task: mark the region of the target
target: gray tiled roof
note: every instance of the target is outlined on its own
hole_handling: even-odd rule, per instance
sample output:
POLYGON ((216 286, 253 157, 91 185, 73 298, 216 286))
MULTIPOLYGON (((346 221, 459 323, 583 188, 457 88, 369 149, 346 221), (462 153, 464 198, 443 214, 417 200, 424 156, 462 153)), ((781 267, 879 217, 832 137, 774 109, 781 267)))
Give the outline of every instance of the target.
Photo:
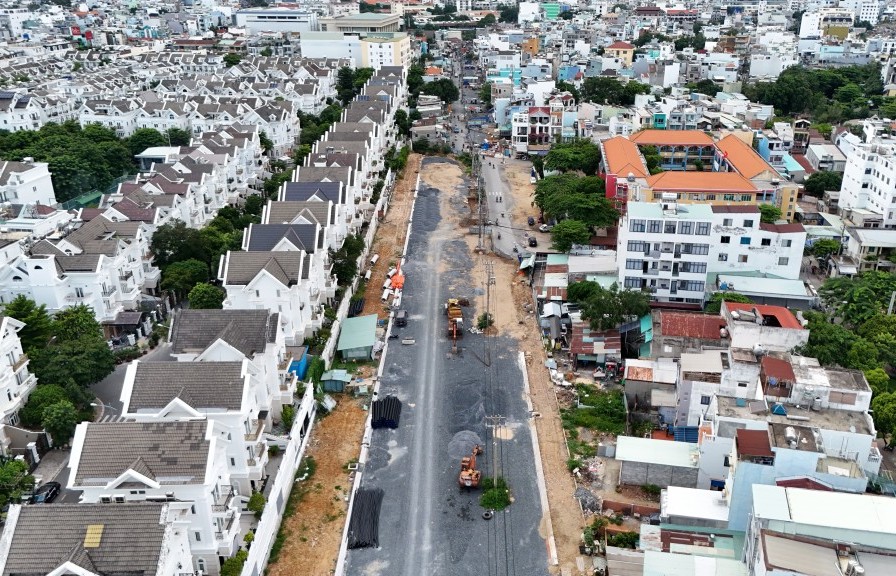
POLYGON ((263 353, 267 343, 275 341, 279 314, 266 310, 213 309, 203 310, 183 309, 177 313, 173 321, 171 341, 173 353, 178 354, 189 352, 201 352, 218 339, 225 341, 248 357, 254 352, 263 353))
MULTIPOLYGON (((355 164, 346 164, 338 166, 305 166, 297 168, 294 181, 299 182, 342 182, 347 185, 352 185, 352 167, 355 164)), ((338 156, 342 159, 351 161, 359 157, 355 154, 342 154, 333 153, 325 156, 328 158, 338 156)))
POLYGON ((134 467, 147 467, 153 472, 153 479, 164 485, 203 484, 209 455, 210 443, 205 437, 208 424, 206 420, 140 423, 130 422, 101 422, 88 424, 80 457, 77 463, 75 486, 102 486, 134 467))
POLYGON ((156 576, 165 539, 165 526, 162 522, 164 503, 130 503, 126 504, 62 504, 27 506, 22 507, 16 524, 2 576, 43 576, 69 561, 102 575, 156 576), (102 526, 98 546, 85 548, 84 544, 88 526, 102 526))
POLYGON ((301 215, 306 218, 312 217, 324 227, 335 222, 335 210, 332 210, 332 204, 328 201, 270 201, 267 208, 266 215, 266 224, 285 223, 289 223, 301 215))
POLYGON ((332 201, 335 204, 342 204, 345 200, 340 191, 341 184, 338 182, 287 182, 281 196, 280 200, 293 201, 305 201, 315 197, 332 201))
POLYGON ((242 405, 243 390, 245 385, 242 373, 242 362, 138 362, 129 404, 129 412, 136 412, 142 409, 160 409, 165 407, 175 398, 179 397, 195 409, 222 409, 238 411, 242 405))
POLYGON ((306 264, 302 260, 302 253, 295 251, 269 252, 234 252, 230 251, 225 262, 226 270, 225 284, 232 285, 245 285, 250 283, 262 270, 266 270, 285 286, 296 285, 300 279, 307 278, 306 264))
POLYGON ((303 249, 312 254, 315 250, 318 232, 316 224, 285 224, 276 223, 272 224, 250 224, 245 233, 248 241, 246 245, 248 251, 272 251, 282 239, 286 239, 299 249, 303 249))

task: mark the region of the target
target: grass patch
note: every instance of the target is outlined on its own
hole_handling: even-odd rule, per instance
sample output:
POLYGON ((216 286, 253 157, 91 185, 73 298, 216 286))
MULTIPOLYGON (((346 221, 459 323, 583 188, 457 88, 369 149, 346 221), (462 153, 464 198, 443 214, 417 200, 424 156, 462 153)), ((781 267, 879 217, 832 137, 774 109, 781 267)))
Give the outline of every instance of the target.
MULTIPOLYGON (((269 564, 275 563, 286 540, 290 536, 290 532, 286 527, 286 520, 290 517, 294 515, 298 508, 299 503, 303 500, 308 491, 307 485, 307 481, 311 479, 316 471, 317 466, 316 462, 312 456, 306 456, 300 465, 296 473, 295 478, 297 481, 302 480, 302 482, 294 485, 286 504, 284 510, 281 524, 272 546, 269 560, 269 564)), ((305 527, 301 528, 304 532, 305 527)))
POLYGON ((618 435, 624 433, 626 421, 624 399, 623 393, 619 391, 607 391, 599 390, 581 384, 577 388, 580 406, 560 411, 564 429, 570 430, 579 427, 618 435))
POLYGON ((607 537, 607 545, 622 548, 636 549, 639 539, 639 534, 632 532, 618 532, 620 533, 608 534, 607 537))
POLYGON ((495 479, 486 477, 481 480, 481 485, 484 490, 480 498, 480 506, 486 509, 495 510, 503 510, 511 504, 509 487, 503 477, 499 477, 495 479))

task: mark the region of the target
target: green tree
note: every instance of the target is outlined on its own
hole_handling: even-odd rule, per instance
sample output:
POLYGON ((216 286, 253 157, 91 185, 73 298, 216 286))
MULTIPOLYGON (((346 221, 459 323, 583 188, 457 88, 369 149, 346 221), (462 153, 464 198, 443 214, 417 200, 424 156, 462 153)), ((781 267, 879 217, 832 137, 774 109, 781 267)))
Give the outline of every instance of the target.
POLYGON ((721 91, 721 87, 713 81, 708 79, 698 81, 686 84, 686 87, 692 91, 697 93, 706 94, 710 96, 714 96, 721 91))
POLYGON ((209 259, 201 240, 199 230, 187 227, 185 223, 178 220, 173 223, 159 226, 153 235, 151 245, 151 250, 154 256, 154 265, 163 270, 173 262, 195 259, 208 263, 209 259))
POLYGON ((333 264, 333 273, 336 277, 337 283, 342 286, 348 285, 357 273, 357 261, 364 249, 364 239, 358 234, 347 236, 342 245, 338 250, 331 250, 330 252, 333 264))
POLYGON ((223 306, 223 302, 226 296, 225 291, 216 286, 206 283, 201 283, 194 286, 192 290, 189 292, 188 297, 191 309, 221 309, 223 306))
POLYGON ((252 512, 256 518, 260 518, 265 508, 266 500, 262 493, 256 491, 250 496, 247 505, 247 509, 252 512))
POLYGON ((569 92, 573 97, 575 102, 577 103, 581 100, 581 95, 578 89, 573 84, 563 81, 557 81, 555 85, 557 90, 561 92, 569 92))
POLYGON ((45 346, 52 336, 52 320, 43 304, 38 305, 32 300, 23 295, 18 295, 3 307, 3 314, 22 322, 26 325, 17 332, 25 353, 29 353, 33 349, 45 346))
POLYGON ((842 318, 844 322, 851 326, 858 326, 884 311, 888 305, 892 292, 896 290, 896 275, 879 271, 867 271, 853 278, 841 277, 827 279, 818 292, 826 304, 834 310, 836 315, 842 318))
POLYGON ((172 291, 181 297, 189 293, 196 284, 207 282, 209 279, 209 272, 207 263, 196 259, 188 259, 188 260, 172 263, 165 269, 162 275, 162 287, 163 289, 172 291))
POLYGON ((242 61, 242 56, 235 52, 229 52, 223 56, 223 60, 224 64, 229 68, 237 65, 242 61))
POLYGON ((834 239, 824 238, 815 241, 808 249, 808 252, 812 255, 820 259, 825 259, 830 255, 838 253, 841 248, 841 241, 834 239))
POLYGON ((225 560, 221 567, 220 572, 221 576, 241 576, 243 566, 248 558, 248 551, 240 549, 233 556, 225 560))
POLYGON ((259 133, 259 141, 264 153, 270 155, 270 153, 273 149, 274 145, 273 142, 266 133, 264 130, 259 133))
POLYGON ((890 382, 890 378, 886 371, 883 368, 877 367, 869 370, 865 370, 864 374, 872 390, 873 394, 877 395, 883 393, 889 392, 890 382))
POLYGON ((28 472, 28 464, 22 460, 4 459, 0 461, 0 508, 4 507, 8 504, 16 504, 21 502, 22 496, 27 494, 33 489, 35 482, 33 477, 28 472))
POLYGON ((39 383, 31 393, 26 403, 19 412, 19 417, 22 424, 25 428, 36 429, 40 428, 42 424, 43 412, 45 408, 56 403, 69 400, 66 390, 60 385, 48 383, 39 383))
POLYGON ((460 91, 453 81, 447 78, 442 78, 426 83, 421 89, 420 93, 439 97, 444 103, 449 104, 457 100, 460 96, 460 91))
POLYGON ((148 148, 152 147, 167 146, 168 141, 166 136, 161 133, 157 130, 150 128, 142 128, 135 131, 127 140, 127 144, 132 156, 142 153, 148 148))
POLYGON ((64 445, 71 439, 78 422, 78 413, 74 405, 67 400, 63 400, 45 407, 42 416, 42 426, 53 438, 54 444, 59 445, 64 445))
POLYGON ((816 197, 822 197, 825 191, 840 191, 842 180, 842 174, 837 172, 824 171, 820 171, 812 174, 807 178, 804 184, 804 190, 806 194, 816 197))
POLYGON ((581 222, 591 229, 612 226, 618 219, 619 213, 604 194, 604 182, 595 176, 577 177, 571 174, 561 174, 540 179, 536 185, 534 202, 545 214, 558 220, 569 219, 581 222))
POLYGON ((781 219, 782 211, 776 206, 768 204, 760 204, 758 207, 761 215, 760 220, 763 223, 773 224, 781 219))
POLYGON ((171 146, 189 146, 191 141, 191 136, 189 132, 185 130, 177 128, 171 128, 166 131, 167 138, 171 146))
POLYGON ((400 109, 395 112, 394 121, 397 130, 400 135, 407 137, 410 135, 411 124, 406 111, 400 109))
POLYGON ((893 445, 896 440, 896 393, 892 392, 879 394, 872 399, 871 407, 874 412, 873 417, 876 429, 881 436, 887 439, 888 445, 893 445))
POLYGON ((493 26, 498 22, 494 14, 487 14, 477 22, 477 28, 483 28, 493 26))
POLYGON ((598 170, 601 159, 600 148, 590 140, 582 139, 577 139, 570 142, 556 143, 545 157, 544 165, 547 170, 563 172, 582 172, 586 175, 594 175, 598 170))
POLYGON ((86 387, 102 379, 113 371, 115 363, 113 355, 106 342, 102 327, 96 320, 92 309, 84 305, 80 305, 59 311, 53 319, 52 332, 54 336, 45 347, 33 349, 31 367, 39 380, 46 383, 74 381, 79 387, 86 387))
POLYGON ((514 4, 509 5, 499 5, 499 20, 500 22, 516 24, 518 22, 519 10, 518 5, 514 4))
POLYGON ((707 303, 703 311, 708 314, 717 315, 721 313, 721 305, 723 301, 738 303, 752 303, 752 300, 742 294, 731 292, 715 292, 707 303))
POLYGON ((551 233, 552 247, 561 252, 568 252, 573 245, 588 245, 591 235, 588 226, 577 220, 563 220, 553 227, 551 233))
POLYGON ((265 57, 270 57, 274 54, 273 53, 270 47, 266 47, 260 51, 260 56, 265 57))
POLYGON ((486 106, 490 106, 492 101, 492 81, 483 83, 478 92, 478 96, 480 101, 486 106))
POLYGON ((570 301, 579 304, 584 319, 588 320, 592 329, 599 330, 606 330, 615 328, 623 323, 645 315, 650 312, 650 299, 648 294, 644 292, 628 290, 620 290, 615 282, 608 288, 604 288, 595 282, 582 281, 570 284, 568 288, 568 297, 570 301))

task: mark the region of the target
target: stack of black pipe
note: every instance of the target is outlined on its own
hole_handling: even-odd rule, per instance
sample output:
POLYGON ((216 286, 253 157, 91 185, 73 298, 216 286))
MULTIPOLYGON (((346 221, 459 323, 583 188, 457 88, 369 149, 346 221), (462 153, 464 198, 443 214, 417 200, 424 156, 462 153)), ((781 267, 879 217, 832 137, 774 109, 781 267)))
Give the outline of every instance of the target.
POLYGON ((382 428, 389 428, 394 429, 398 427, 401 409, 401 403, 396 397, 391 395, 378 400, 374 401, 372 407, 372 420, 371 425, 373 429, 382 428))
POLYGON ((365 301, 364 299, 360 299, 351 302, 348 314, 349 317, 354 317, 359 315, 363 310, 365 301))
POLYGON ((353 549, 379 546, 378 538, 379 516, 384 493, 382 489, 361 488, 355 493, 354 502, 348 533, 348 548, 353 549))

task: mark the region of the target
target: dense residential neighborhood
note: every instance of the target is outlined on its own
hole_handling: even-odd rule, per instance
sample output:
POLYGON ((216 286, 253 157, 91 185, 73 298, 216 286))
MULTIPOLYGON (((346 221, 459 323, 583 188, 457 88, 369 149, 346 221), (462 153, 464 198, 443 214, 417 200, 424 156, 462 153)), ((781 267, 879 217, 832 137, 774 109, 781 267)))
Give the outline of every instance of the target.
POLYGON ((681 574, 861 576, 896 573, 896 215, 896 3, 853 0, 732 2, 304 1, 0 2, 0 576, 382 574, 658 575, 681 574))

